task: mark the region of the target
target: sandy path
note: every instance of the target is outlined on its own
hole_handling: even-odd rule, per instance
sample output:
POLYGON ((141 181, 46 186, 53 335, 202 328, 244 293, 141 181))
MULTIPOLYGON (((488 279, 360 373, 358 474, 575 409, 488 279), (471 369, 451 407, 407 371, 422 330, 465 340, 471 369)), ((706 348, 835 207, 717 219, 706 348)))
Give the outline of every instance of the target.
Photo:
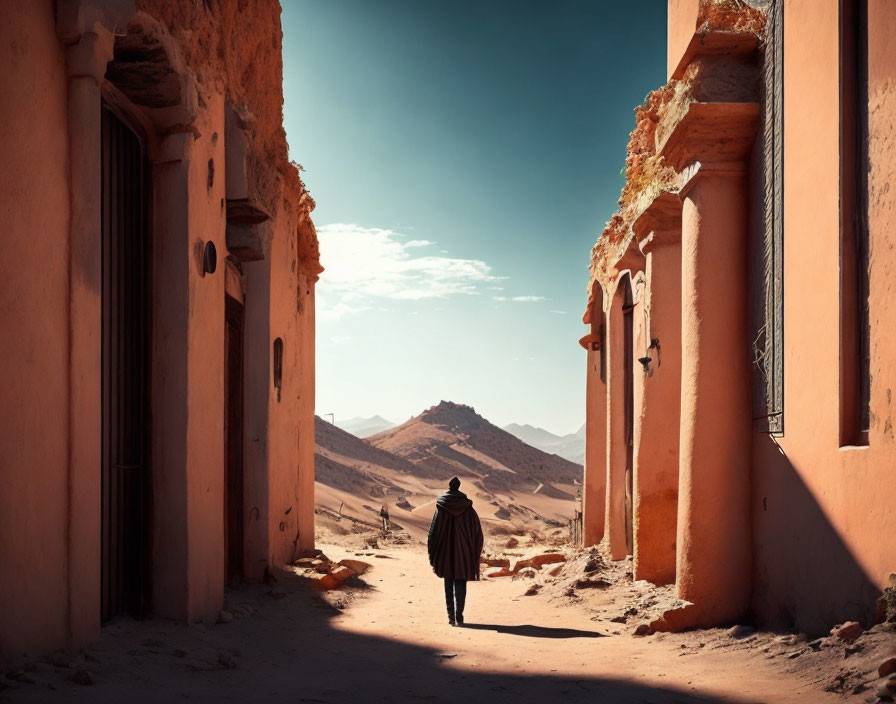
MULTIPOLYGON (((684 637, 611 635, 576 606, 558 606, 542 596, 525 597, 523 581, 497 580, 470 585, 466 613, 468 628, 451 628, 446 623, 441 583, 431 574, 422 548, 411 546, 378 551, 384 558, 363 557, 375 566, 364 578, 370 588, 345 596, 347 608, 339 610, 312 596, 298 580, 282 580, 277 589, 287 595, 272 599, 261 586, 229 593, 230 602, 247 614, 227 624, 180 626, 159 620, 139 623, 124 619, 106 627, 101 641, 70 662, 33 663, 5 683, 15 689, 0 689, 0 702, 122 702, 216 701, 352 702, 455 701, 691 703, 704 702, 833 702, 841 699, 784 674, 762 657, 686 646, 684 637), (65 679, 78 669, 90 673, 93 685, 80 685, 65 679)), ((345 548, 320 545, 332 559, 354 555, 345 548)))

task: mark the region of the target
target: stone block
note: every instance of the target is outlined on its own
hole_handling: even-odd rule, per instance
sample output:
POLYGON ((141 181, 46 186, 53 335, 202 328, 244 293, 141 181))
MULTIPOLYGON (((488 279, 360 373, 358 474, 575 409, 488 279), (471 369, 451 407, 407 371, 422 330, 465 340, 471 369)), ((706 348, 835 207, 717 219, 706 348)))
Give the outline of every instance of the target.
POLYGON ((830 631, 831 635, 843 642, 847 644, 852 644, 861 636, 864 631, 862 627, 858 622, 851 621, 835 627, 830 631))
POLYGON ((349 559, 343 559, 338 562, 338 565, 347 568, 357 575, 362 575, 372 568, 370 564, 362 561, 349 559))

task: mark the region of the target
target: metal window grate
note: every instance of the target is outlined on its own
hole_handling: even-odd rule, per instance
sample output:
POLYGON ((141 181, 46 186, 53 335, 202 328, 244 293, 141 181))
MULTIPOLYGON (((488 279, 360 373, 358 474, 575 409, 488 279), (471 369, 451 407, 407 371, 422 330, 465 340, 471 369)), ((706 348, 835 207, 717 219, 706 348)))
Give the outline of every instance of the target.
POLYGON ((783 0, 773 0, 768 12, 764 50, 764 86, 763 92, 764 126, 762 137, 762 251, 759 258, 759 274, 754 301, 753 355, 754 365, 754 419, 757 431, 779 434, 784 432, 784 300, 783 277, 784 233, 784 65, 783 0))

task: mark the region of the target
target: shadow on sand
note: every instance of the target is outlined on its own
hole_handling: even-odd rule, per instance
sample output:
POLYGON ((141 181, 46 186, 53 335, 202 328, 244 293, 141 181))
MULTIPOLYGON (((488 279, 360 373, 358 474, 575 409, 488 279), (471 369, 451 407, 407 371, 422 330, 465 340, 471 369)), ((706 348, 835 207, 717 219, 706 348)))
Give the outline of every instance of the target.
MULTIPOLYGON (((341 627, 342 614, 303 586, 288 579, 279 584, 287 596, 276 601, 261 594, 231 593, 230 597, 258 604, 258 614, 223 625, 188 627, 160 619, 137 622, 123 617, 105 628, 101 641, 85 652, 94 684, 87 688, 50 673, 51 680, 21 685, 0 695, 13 702, 129 702, 308 702, 342 704, 346 702, 512 702, 516 704, 558 702, 618 704, 706 704, 722 702, 745 704, 758 701, 746 695, 734 698, 696 692, 696 688, 653 685, 629 681, 635 671, 621 670, 616 677, 564 676, 520 660, 520 671, 510 672, 471 667, 466 663, 462 637, 448 655, 439 649, 411 642, 419 635, 413 623, 407 623, 404 634, 391 638, 355 632, 341 627)), ((596 638, 601 635, 592 631, 532 625, 470 624, 466 627, 535 638, 596 638)), ((599 640, 587 640, 565 646, 571 660, 599 662, 599 652, 590 648, 599 640)), ((464 629, 449 629, 461 637, 464 629)))
POLYGON ((521 625, 510 625, 465 623, 462 628, 477 630, 491 630, 501 633, 527 637, 560 639, 579 638, 595 638, 604 637, 604 634, 594 631, 565 628, 555 628, 538 626, 529 624, 521 625))

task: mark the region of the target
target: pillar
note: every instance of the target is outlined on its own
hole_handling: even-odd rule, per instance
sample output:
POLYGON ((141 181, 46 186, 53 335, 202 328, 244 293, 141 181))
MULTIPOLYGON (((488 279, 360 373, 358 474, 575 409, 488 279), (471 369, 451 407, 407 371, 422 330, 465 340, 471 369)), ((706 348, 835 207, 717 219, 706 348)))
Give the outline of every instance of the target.
POLYGON ((682 353, 678 545, 676 574, 678 597, 694 604, 692 625, 713 626, 737 621, 746 613, 750 594, 751 572, 749 495, 750 441, 749 342, 747 332, 747 183, 743 162, 697 163, 688 169, 682 191, 682 353))
POLYGON ((189 204, 190 162, 194 139, 191 133, 178 132, 165 137, 151 153, 153 173, 153 268, 152 335, 152 493, 153 497, 152 584, 153 607, 156 615, 188 621, 188 560, 189 554, 187 456, 188 402, 188 331, 190 312, 189 204))
POLYGON ((678 498, 679 434, 681 394, 681 205, 677 195, 663 191, 633 226, 646 259, 646 286, 643 305, 647 312, 646 346, 634 350, 637 356, 651 358, 645 369, 639 364, 635 378, 634 517, 634 577, 662 585, 675 582, 678 498))
POLYGON ((102 295, 101 148, 101 99, 100 84, 113 53, 113 33, 97 23, 66 49, 66 65, 68 77, 68 113, 71 179, 71 196, 69 296, 69 364, 70 384, 69 407, 69 481, 67 589, 68 597, 68 647, 79 648, 99 637, 101 586, 101 439, 102 417, 101 394, 102 295))
POLYGON ((583 496, 583 544, 587 546, 599 544, 604 535, 607 459, 606 453, 607 427, 606 374, 604 364, 605 346, 606 342, 604 329, 603 291, 599 283, 595 283, 589 306, 590 319, 592 334, 597 336, 598 349, 590 346, 587 353, 585 457, 583 496))

